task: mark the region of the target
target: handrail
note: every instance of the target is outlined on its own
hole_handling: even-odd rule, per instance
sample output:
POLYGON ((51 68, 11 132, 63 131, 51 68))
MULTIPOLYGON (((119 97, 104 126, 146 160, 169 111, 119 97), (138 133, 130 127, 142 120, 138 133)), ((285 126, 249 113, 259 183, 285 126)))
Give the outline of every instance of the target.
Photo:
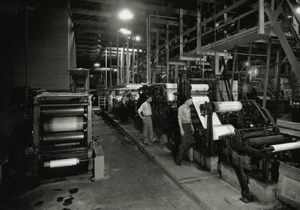
POLYGON ((241 0, 223 10, 215 15, 207 19, 200 24, 202 26, 203 26, 208 23, 211 22, 221 16, 224 15, 224 14, 229 12, 229 11, 234 9, 242 5, 246 2, 250 0, 241 0))

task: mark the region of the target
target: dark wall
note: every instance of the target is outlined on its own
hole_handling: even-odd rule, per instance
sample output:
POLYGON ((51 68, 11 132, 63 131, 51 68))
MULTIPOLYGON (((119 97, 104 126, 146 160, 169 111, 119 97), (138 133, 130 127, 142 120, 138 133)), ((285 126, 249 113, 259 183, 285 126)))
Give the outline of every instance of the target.
MULTIPOLYGON (((69 16, 67 0, 45 0, 43 1, 35 1, 33 5, 29 5, 34 7, 34 11, 30 11, 28 15, 28 46, 27 50, 28 54, 28 65, 27 84, 32 88, 41 88, 49 90, 69 90, 68 62, 69 58, 68 53, 68 20, 69 16)), ((13 86, 25 86, 25 15, 20 13, 16 19, 18 28, 15 29, 13 47, 13 63, 12 67, 13 77, 13 86)))

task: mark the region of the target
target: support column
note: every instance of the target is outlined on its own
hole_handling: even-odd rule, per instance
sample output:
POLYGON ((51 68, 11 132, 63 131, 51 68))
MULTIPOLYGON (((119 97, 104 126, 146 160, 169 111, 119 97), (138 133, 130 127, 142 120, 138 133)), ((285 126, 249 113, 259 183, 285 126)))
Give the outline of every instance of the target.
POLYGON ((266 69, 264 83, 263 101, 263 107, 266 107, 267 95, 268 86, 269 78, 270 67, 271 51, 272 39, 273 38, 269 37, 267 45, 267 52, 266 69))
POLYGON ((146 20, 146 35, 147 51, 147 60, 146 58, 147 62, 147 83, 150 83, 151 79, 150 81, 150 73, 151 75, 150 68, 150 54, 151 42, 150 37, 151 39, 150 34, 150 17, 147 17, 146 20))
POLYGON ((134 83, 135 83, 135 79, 134 81, 135 75, 135 63, 136 65, 135 58, 135 40, 133 37, 132 42, 132 77, 131 82, 134 83))
POLYGON ((120 64, 119 58, 120 60, 119 51, 119 42, 118 31, 116 34, 116 40, 117 54, 117 85, 121 84, 120 83, 120 77, 119 79, 120 75, 120 71, 119 66, 120 68, 119 64, 120 64))
POLYGON ((238 57, 237 52, 237 47, 235 47, 234 52, 233 62, 232 73, 231 78, 230 89, 233 93, 233 87, 234 75, 236 70, 237 60, 237 55, 238 57))
POLYGON ((264 11, 265 13, 264 6, 264 0, 258 0, 258 29, 257 33, 260 34, 264 34, 264 11))
POLYGON ((197 55, 200 55, 201 45, 202 45, 201 40, 201 25, 200 27, 201 21, 201 1, 198 1, 197 6, 197 23, 196 27, 197 31, 197 55))
POLYGON ((180 38, 179 49, 180 52, 179 57, 183 56, 183 9, 180 8, 180 19, 179 34, 180 38))
POLYGON ((105 87, 106 89, 108 85, 107 76, 107 49, 105 49, 105 87))
POLYGON ((281 71, 282 61, 281 52, 279 51, 277 51, 276 56, 276 62, 277 62, 275 74, 275 100, 278 100, 279 98, 280 83, 281 77, 281 71))
POLYGON ((169 80, 169 67, 170 69, 169 62, 169 26, 167 23, 166 28, 166 81, 168 84, 169 80))
POLYGON ((156 65, 155 70, 153 76, 154 74, 153 83, 157 82, 156 81, 156 75, 158 72, 157 73, 159 61, 159 34, 157 30, 156 34, 155 47, 155 53, 156 65))
POLYGON ((129 48, 129 37, 127 38, 126 49, 126 85, 129 84, 130 70, 129 71, 130 63, 129 48))
POLYGON ((120 62, 120 84, 123 84, 124 79, 123 81, 124 76, 123 78, 124 61, 124 45, 121 49, 120 62))
POLYGON ((112 77, 113 73, 112 70, 113 72, 112 63, 112 42, 110 42, 110 86, 113 86, 112 81, 113 83, 113 78, 112 77))

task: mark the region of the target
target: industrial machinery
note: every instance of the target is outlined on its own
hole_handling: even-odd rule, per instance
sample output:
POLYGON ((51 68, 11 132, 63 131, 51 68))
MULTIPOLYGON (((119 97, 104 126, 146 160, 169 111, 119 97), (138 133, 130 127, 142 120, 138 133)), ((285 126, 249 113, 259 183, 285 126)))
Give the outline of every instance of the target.
POLYGON ((235 170, 242 192, 242 200, 249 203, 254 197, 248 188, 248 178, 251 177, 264 183, 277 183, 279 174, 278 169, 281 161, 299 167, 300 163, 299 153, 300 141, 295 137, 288 135, 281 134, 280 131, 268 110, 258 105, 255 100, 231 101, 216 101, 214 85, 213 81, 200 84, 200 79, 196 80, 183 78, 178 85, 178 93, 179 105, 184 101, 180 100, 186 95, 191 95, 193 102, 191 109, 192 122, 195 129, 194 135, 197 143, 194 147, 194 157, 198 156, 198 161, 212 171, 220 169, 217 167, 221 162, 228 163, 235 170))
POLYGON ((42 178, 46 178, 71 175, 93 170, 93 177, 97 179, 97 166, 100 163, 95 163, 99 155, 103 155, 99 149, 96 142, 92 138, 92 120, 91 97, 88 93, 56 93, 44 92, 34 97, 33 118, 33 146, 35 167, 38 177, 42 178))
POLYGON ((253 200, 253 196, 248 187, 248 175, 264 183, 277 183, 279 174, 278 171, 280 161, 288 162, 300 166, 300 161, 297 152, 292 151, 300 148, 300 142, 295 137, 281 134, 272 117, 268 110, 260 106, 253 100, 218 102, 211 102, 207 99, 204 103, 197 104, 196 100, 193 98, 196 109, 201 122, 207 123, 205 128, 201 129, 200 142, 200 151, 210 155, 218 155, 218 163, 223 162, 228 163, 234 168, 240 184, 242 196, 242 201, 247 202, 253 200))

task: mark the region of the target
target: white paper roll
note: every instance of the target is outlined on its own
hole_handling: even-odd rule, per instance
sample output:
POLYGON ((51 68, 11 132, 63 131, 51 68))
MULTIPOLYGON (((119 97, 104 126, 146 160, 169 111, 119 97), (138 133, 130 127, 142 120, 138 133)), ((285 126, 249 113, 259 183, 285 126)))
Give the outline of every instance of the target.
POLYGON ((241 102, 237 101, 224 101, 222 102, 213 102, 215 106, 215 111, 218 112, 225 112, 240 111, 242 109, 242 105, 241 102))
POLYGON ((224 135, 235 134, 235 130, 233 126, 230 124, 225 124, 223 125, 217 125, 213 126, 213 140, 219 140, 219 137, 224 135))
MULTIPOLYGON (((200 105, 206 103, 204 102, 209 102, 209 97, 207 96, 194 96, 192 97, 193 103, 194 105, 199 118, 202 124, 205 129, 207 128, 207 116, 202 116, 201 114, 200 105)), ((216 113, 213 113, 212 119, 213 123, 213 125, 221 125, 221 123, 216 113)))
POLYGON ((175 101, 175 97, 174 93, 177 92, 177 89, 168 89, 167 92, 167 101, 175 101))
POLYGON ((77 158, 72 158, 68 159, 63 159, 57 160, 53 160, 46 162, 44 162, 44 167, 48 167, 53 168, 62 167, 73 166, 79 164, 79 159, 77 158))
POLYGON ((169 89, 177 89, 177 83, 165 83, 166 88, 169 89))
POLYGON ((290 150, 299 149, 300 147, 300 141, 298 141, 296 142, 287 143, 283 144, 272 145, 270 146, 274 148, 275 149, 271 152, 277 152, 290 150))
POLYGON ((83 117, 79 116, 69 116, 65 117, 56 117, 50 118, 43 123, 43 128, 45 132, 57 132, 70 131, 74 131, 83 130, 84 122, 84 121, 83 117))
POLYGON ((209 89, 209 85, 207 84, 191 84, 191 91, 208 91, 209 89))

